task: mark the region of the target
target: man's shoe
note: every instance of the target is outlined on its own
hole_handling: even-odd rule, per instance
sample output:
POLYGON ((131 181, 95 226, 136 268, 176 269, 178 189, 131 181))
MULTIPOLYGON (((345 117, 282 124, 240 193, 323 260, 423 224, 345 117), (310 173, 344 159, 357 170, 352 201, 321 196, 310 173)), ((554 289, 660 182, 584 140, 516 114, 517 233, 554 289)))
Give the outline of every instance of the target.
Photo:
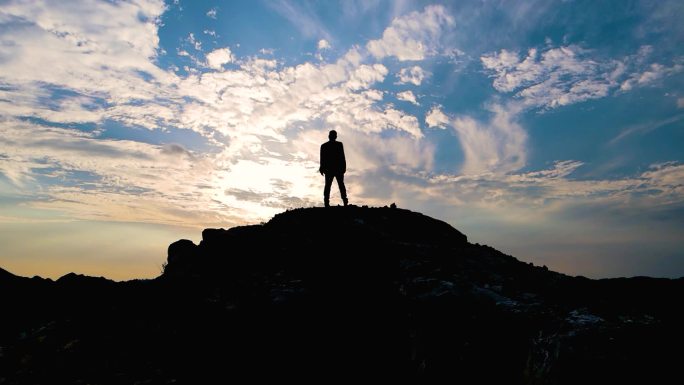
POLYGON ((344 198, 343 201, 344 206, 347 206, 348 204, 348 199, 346 198, 344 198))

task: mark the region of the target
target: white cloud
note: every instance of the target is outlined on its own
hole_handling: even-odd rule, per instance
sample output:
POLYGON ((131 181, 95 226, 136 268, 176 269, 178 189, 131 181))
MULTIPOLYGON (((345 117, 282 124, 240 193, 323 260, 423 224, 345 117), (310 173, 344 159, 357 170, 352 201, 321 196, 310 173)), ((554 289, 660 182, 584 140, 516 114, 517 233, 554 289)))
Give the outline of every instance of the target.
POLYGON ((313 196, 315 175, 311 170, 315 165, 301 160, 285 160, 265 157, 260 160, 243 160, 235 163, 223 153, 194 153, 177 144, 155 145, 125 140, 104 139, 75 130, 38 126, 16 121, 0 123, 2 154, 0 158, 0 172, 27 189, 35 188, 37 176, 58 182, 42 185, 42 198, 31 203, 31 207, 63 211, 74 217, 82 219, 141 222, 188 226, 201 228, 209 224, 220 225, 227 223, 237 224, 259 220, 287 206, 293 193, 304 201, 313 196), (225 194, 225 190, 241 188, 269 195, 269 202, 241 201, 225 194), (60 179, 77 180, 83 173, 91 176, 77 184, 60 183, 60 179), (274 185, 293 186, 283 191, 274 191, 274 185), (32 135, 25 135, 28 129, 32 135))
POLYGON ((412 12, 407 15, 395 18, 389 27, 385 29, 381 39, 369 41, 366 46, 367 50, 378 60, 390 56, 396 57, 399 61, 414 60, 421 60, 428 56, 436 53, 439 46, 439 39, 445 27, 453 25, 455 20, 442 5, 429 5, 421 12, 412 12))
MULTIPOLYGON (((358 180, 369 173, 388 168, 398 168, 406 171, 411 174, 415 174, 420 170, 428 170, 433 167, 434 157, 434 144, 417 140, 409 135, 389 135, 382 137, 374 133, 354 132, 346 128, 338 131, 338 140, 344 143, 348 166, 347 177, 352 179, 348 187, 354 189, 354 195, 360 197, 364 187, 358 180)), ((294 141, 303 158, 318 159, 321 141, 327 136, 318 130, 305 130, 300 133, 294 141)), ((370 194, 365 197, 372 199, 380 198, 370 194)), ((370 190, 375 186, 367 186, 370 190)), ((318 195, 318 188, 315 193, 318 195)))
MULTIPOLYGON (((173 73, 162 70, 154 64, 157 54, 159 40, 157 33, 159 17, 164 10, 164 2, 151 0, 134 2, 54 2, 44 5, 34 2, 3 4, 3 13, 9 17, 3 20, 3 27, 0 31, 0 80, 9 86, 0 105, 3 111, 15 115, 28 115, 53 121, 65 122, 75 118, 81 122, 102 120, 108 113, 104 103, 114 108, 159 98, 173 97, 171 87, 178 79, 173 73), (58 98, 60 106, 51 105, 43 100, 50 100, 51 94, 66 89, 80 102, 70 102, 68 96, 58 98), (33 94, 37 97, 26 97, 33 94)), ((159 105, 152 108, 170 110, 167 106, 159 105)))
POLYGON ((347 83, 348 87, 354 90, 364 89, 375 83, 383 81, 388 72, 387 68, 381 64, 376 64, 372 65, 361 65, 353 71, 347 83))
POLYGON ((416 99, 416 97, 413 93, 412 91, 408 90, 406 91, 400 92, 396 94, 397 98, 400 100, 409 102, 415 105, 419 105, 419 104, 416 99))
POLYGON ((628 91, 637 86, 645 86, 653 83, 663 78, 684 70, 684 66, 680 64, 674 64, 671 68, 658 63, 652 63, 648 68, 642 72, 638 72, 633 74, 620 85, 620 89, 623 91, 628 91))
POLYGON ((518 170, 526 164, 526 151, 525 147, 527 138, 526 132, 516 121, 516 116, 520 111, 520 107, 511 105, 505 107, 500 105, 491 105, 490 109, 493 115, 489 121, 485 123, 476 120, 468 116, 459 116, 454 118, 451 123, 457 134, 464 154, 464 162, 461 172, 467 175, 473 175, 490 172, 499 173, 504 173, 518 170))
MULTIPOLYGON (((105 2, 88 11, 110 20, 125 19, 131 25, 113 23, 110 30, 89 23, 95 18, 76 18, 70 28, 81 31, 84 42, 107 38, 87 52, 76 52, 69 33, 55 34, 38 26, 32 18, 23 23, 33 34, 11 28, 1 30, 3 41, 15 41, 14 45, 1 46, 0 79, 9 86, 0 90, 0 107, 8 119, 2 123, 1 172, 17 186, 42 190, 44 199, 35 199, 34 206, 63 211, 78 218, 206 225, 216 222, 242 223, 264 218, 285 207, 309 205, 320 200, 320 179, 316 173, 318 152, 297 152, 292 138, 301 130, 319 132, 334 128, 347 135, 354 148, 347 151, 358 159, 373 159, 373 163, 356 162, 357 169, 396 167, 411 169, 432 167, 433 146, 418 139, 423 137, 418 119, 388 104, 382 105, 383 93, 373 87, 387 77, 386 66, 373 62, 356 46, 333 63, 279 66, 277 61, 258 58, 237 59, 227 47, 207 53, 205 64, 186 52, 195 65, 185 67, 187 74, 180 77, 155 65, 158 40, 156 21, 160 13, 142 17, 139 9, 129 4, 113 5, 105 2), (173 145, 151 145, 137 142, 109 140, 71 130, 54 128, 50 122, 101 124, 112 120, 124 125, 157 129, 175 128, 198 131, 215 150, 204 155, 173 145), (78 182, 77 172, 89 175, 97 182, 84 182, 82 187, 68 187, 56 179, 44 180, 48 168, 78 182), (49 71, 30 65, 44 59, 45 52, 51 52, 49 71), (44 119, 49 122, 31 126, 21 120, 25 115, 44 119), (17 48, 22 46, 49 47, 45 50, 17 48), (126 36, 136 39, 134 43, 116 40, 126 36), (275 170, 288 169, 284 176, 274 176, 275 170), (53 97, 54 88, 67 96, 53 97), (237 64, 229 70, 222 67, 228 62, 237 64), (231 218, 213 212, 231 212, 231 218), (141 195, 132 204, 131 194, 141 195), (121 17, 119 6, 128 12, 121 17), (205 65, 215 70, 205 72, 205 65), (171 161, 175 168, 165 166, 171 161), (389 130, 389 135, 377 135, 389 130)), ((17 6, 16 14, 28 13, 25 7, 17 6)), ((321 134, 316 147, 326 138, 321 134)), ((64 7, 64 3, 54 3, 53 7, 64 7)))
POLYGON ((404 68, 403 67, 397 75, 399 79, 399 84, 411 83, 417 86, 421 85, 422 82, 425 78, 427 74, 420 66, 411 66, 413 67, 404 68))
POLYGON ((320 39, 317 45, 318 50, 323 50, 330 49, 331 47, 330 43, 326 40, 324 39, 320 39))
POLYGON ((206 12, 206 16, 213 19, 217 19, 217 8, 215 7, 206 12))
POLYGON ((554 108, 603 97, 619 87, 625 92, 636 85, 643 86, 663 77, 682 70, 684 66, 678 64, 668 67, 655 63, 650 64, 647 70, 640 70, 652 50, 651 46, 644 46, 634 55, 628 56, 620 60, 602 61, 592 58, 593 51, 586 50, 576 46, 565 46, 556 48, 550 48, 542 52, 534 48, 530 49, 522 59, 517 53, 503 49, 497 53, 491 53, 481 56, 481 62, 484 68, 489 71, 494 79, 493 86, 497 91, 505 93, 515 92, 515 96, 521 98, 528 107, 554 108))
POLYGON ((224 64, 230 63, 234 61, 234 57, 231 50, 227 47, 214 50, 206 55, 206 58, 208 66, 215 69, 221 69, 224 64))
POLYGON ((387 73, 387 68, 380 64, 362 64, 360 57, 354 48, 335 63, 315 65, 310 63, 276 69, 273 61, 255 60, 242 62, 240 69, 188 76, 179 83, 179 92, 195 101, 184 105, 182 115, 176 125, 203 132, 210 128, 237 139, 231 141, 231 147, 240 148, 240 142, 245 134, 269 137, 281 142, 286 140, 280 133, 292 125, 310 124, 320 118, 331 124, 346 126, 358 131, 378 132, 388 129, 397 129, 418 137, 422 136, 416 118, 389 107, 381 108, 375 104, 382 100, 382 93, 369 87, 383 80, 387 73))
POLYGON ((496 90, 502 92, 509 92, 518 91, 517 96, 522 97, 527 105, 551 108, 571 104, 590 99, 606 96, 610 85, 603 72, 599 63, 584 57, 585 51, 576 46, 569 46, 549 49, 541 53, 536 49, 530 49, 522 60, 516 53, 505 50, 492 54, 482 56, 481 61, 484 67, 494 73, 494 80, 493 85, 496 90))
POLYGON ((449 118, 442 111, 440 106, 434 106, 429 112, 426 116, 425 121, 429 128, 436 127, 444 129, 449 123, 449 118))
MULTIPOLYGON (((503 49, 498 53, 492 53, 481 56, 481 62, 486 69, 493 70, 497 75, 493 85, 498 91, 505 92, 513 91, 517 87, 520 82, 520 77, 509 76, 507 71, 515 71, 515 67, 520 63, 520 59, 517 53, 503 49)), ((531 76, 525 76, 528 78, 534 79, 537 74, 531 74, 531 76)), ((536 49, 530 52, 536 56, 537 51, 536 49)), ((525 66, 529 68, 529 65, 525 66)))
POLYGON ((0 54, 3 58, 3 70, 11 70, 13 83, 39 81, 61 85, 60 79, 80 80, 79 86, 87 87, 93 83, 107 86, 119 81, 124 75, 133 76, 131 69, 148 72, 153 76, 164 77, 163 72, 149 62, 156 56, 158 47, 157 20, 165 8, 163 2, 150 0, 133 3, 85 2, 81 4, 74 2, 52 2, 47 10, 37 2, 3 4, 3 13, 10 17, 5 21, 11 23, 23 21, 1 31, 2 43, 0 54), (117 79, 100 83, 104 77, 96 74, 107 68, 107 79, 116 74, 117 79), (118 60, 111 60, 112 55, 116 55, 118 60), (92 17, 83 17, 85 13, 92 17), (43 63, 52 63, 48 67, 43 63), (74 73, 82 75, 77 78, 74 73))

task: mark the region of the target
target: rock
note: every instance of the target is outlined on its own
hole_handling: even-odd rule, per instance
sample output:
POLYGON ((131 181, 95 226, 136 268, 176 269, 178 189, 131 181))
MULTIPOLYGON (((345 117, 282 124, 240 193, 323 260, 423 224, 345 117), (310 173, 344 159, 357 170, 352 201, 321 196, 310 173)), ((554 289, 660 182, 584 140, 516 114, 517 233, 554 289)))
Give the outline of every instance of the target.
POLYGON ((164 269, 164 275, 181 275, 188 270, 193 263, 198 253, 198 246, 191 241, 186 239, 182 239, 169 245, 167 255, 167 263, 164 269))
POLYGON ((55 281, 19 277, 0 269, 0 290, 4 294, 0 331, 0 363, 3 383, 224 383, 245 375, 254 380, 277 381, 336 380, 383 382, 441 382, 521 384, 636 383, 664 383, 679 376, 681 356, 670 351, 684 343, 684 316, 677 300, 684 295, 684 281, 646 278, 599 280, 564 275, 517 260, 486 245, 468 243, 466 236, 449 224, 393 205, 381 209, 355 206, 287 210, 264 224, 203 231, 200 245, 183 239, 169 245, 166 267, 160 279, 117 282, 70 273, 55 281))
POLYGON ((202 242, 213 242, 218 240, 222 237, 226 235, 226 231, 222 228, 220 229, 206 229, 202 231, 202 242))
POLYGON ((168 255, 167 260, 169 264, 174 264, 183 263, 183 261, 191 258, 195 255, 197 250, 197 246, 191 241, 186 239, 182 239, 171 244, 168 248, 168 255))
POLYGON ((571 311, 566 318, 566 321, 573 325, 582 326, 586 326, 601 323, 605 321, 602 318, 592 314, 588 313, 587 309, 577 309, 571 311))

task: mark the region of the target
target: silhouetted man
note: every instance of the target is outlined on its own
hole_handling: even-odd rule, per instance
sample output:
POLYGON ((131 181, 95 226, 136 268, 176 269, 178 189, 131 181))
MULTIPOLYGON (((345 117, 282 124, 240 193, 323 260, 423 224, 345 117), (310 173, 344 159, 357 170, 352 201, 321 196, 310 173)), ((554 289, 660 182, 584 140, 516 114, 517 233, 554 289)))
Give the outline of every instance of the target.
POLYGON ((329 141, 321 145, 320 152, 320 165, 319 172, 325 176, 324 199, 325 207, 329 207, 329 203, 330 191, 333 178, 337 179, 337 182, 344 205, 347 206, 348 202, 344 180, 344 174, 346 171, 346 161, 342 142, 336 142, 337 134, 336 130, 331 130, 328 137, 329 141))

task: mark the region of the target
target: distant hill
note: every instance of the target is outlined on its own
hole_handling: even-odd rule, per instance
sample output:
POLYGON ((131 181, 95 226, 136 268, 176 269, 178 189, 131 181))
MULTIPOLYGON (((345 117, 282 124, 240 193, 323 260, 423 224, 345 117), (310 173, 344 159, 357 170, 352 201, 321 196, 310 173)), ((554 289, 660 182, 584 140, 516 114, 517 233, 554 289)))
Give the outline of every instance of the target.
POLYGON ((119 282, 71 273, 57 280, 18 277, 0 268, 0 384, 150 384, 285 381, 348 382, 445 382, 471 384, 557 384, 662 383, 681 377, 684 315, 680 301, 684 292, 684 281, 643 277, 599 280, 568 276, 525 263, 485 245, 470 244, 464 234, 443 222, 406 209, 350 207, 296 209, 279 214, 265 224, 203 231, 199 246, 186 239, 170 244, 164 272, 156 279, 119 282))

